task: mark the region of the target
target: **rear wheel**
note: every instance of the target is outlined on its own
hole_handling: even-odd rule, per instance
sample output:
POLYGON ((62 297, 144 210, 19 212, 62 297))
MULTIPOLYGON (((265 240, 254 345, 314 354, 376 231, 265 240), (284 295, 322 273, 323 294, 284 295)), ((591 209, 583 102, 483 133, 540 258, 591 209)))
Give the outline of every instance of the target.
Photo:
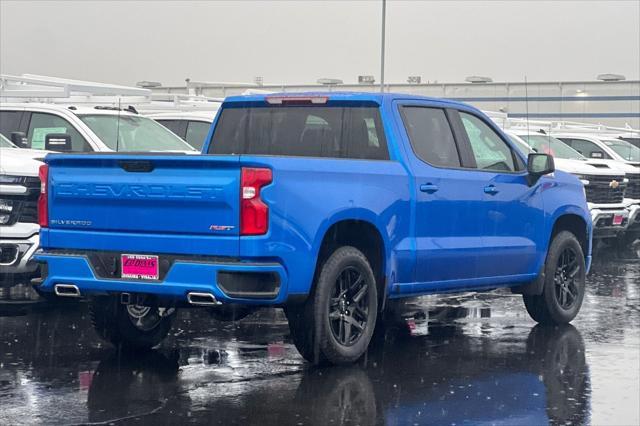
POLYGON ((114 296, 105 296, 92 299, 89 306, 91 319, 95 330, 99 336, 117 346, 123 346, 136 349, 149 349, 159 344, 167 335, 171 327, 172 320, 176 309, 153 306, 129 305, 120 304, 118 298, 114 296))
POLYGON ((586 270, 584 255, 581 247, 575 236, 571 232, 563 231, 555 236, 551 244, 545 263, 545 280, 542 295, 523 295, 525 306, 532 319, 543 324, 562 324, 570 322, 578 314, 584 297, 586 270))
POLYGON ((309 361, 315 363, 328 362, 334 364, 342 364, 354 362, 364 354, 370 342, 375 326, 378 304, 376 283, 373 272, 364 254, 354 247, 346 246, 337 249, 323 265, 315 283, 314 291, 305 304, 286 308, 293 341, 302 356, 309 361))

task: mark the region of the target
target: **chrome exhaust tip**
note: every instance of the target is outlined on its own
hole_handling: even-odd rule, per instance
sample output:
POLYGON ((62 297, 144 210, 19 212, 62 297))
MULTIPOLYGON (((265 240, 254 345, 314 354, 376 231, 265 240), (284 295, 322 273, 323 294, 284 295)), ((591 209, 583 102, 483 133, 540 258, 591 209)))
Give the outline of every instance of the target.
POLYGON ((81 296, 79 288, 75 285, 69 284, 56 284, 54 287, 54 291, 57 296, 64 297, 79 297, 81 296))
POLYGON ((193 305, 208 306, 220 305, 222 303, 216 300, 214 295, 210 293, 205 293, 191 292, 187 294, 188 302, 193 305))

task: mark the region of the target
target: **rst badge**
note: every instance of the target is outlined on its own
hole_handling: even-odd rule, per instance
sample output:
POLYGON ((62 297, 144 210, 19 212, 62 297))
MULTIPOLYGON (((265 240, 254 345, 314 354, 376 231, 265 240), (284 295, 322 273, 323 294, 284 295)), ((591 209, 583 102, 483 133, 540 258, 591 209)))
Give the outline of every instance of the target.
POLYGON ((212 225, 208 228, 212 231, 229 231, 234 229, 235 227, 236 226, 226 225, 212 225))

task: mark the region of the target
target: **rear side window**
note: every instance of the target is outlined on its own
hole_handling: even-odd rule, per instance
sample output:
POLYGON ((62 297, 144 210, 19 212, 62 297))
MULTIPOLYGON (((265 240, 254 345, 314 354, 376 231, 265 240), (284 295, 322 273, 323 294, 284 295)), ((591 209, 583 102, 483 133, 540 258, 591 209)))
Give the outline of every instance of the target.
POLYGON ((345 158, 385 160, 390 159, 378 108, 365 106, 342 107, 338 106, 283 106, 281 107, 266 107, 226 108, 222 110, 208 150, 208 154, 237 154, 345 158))
POLYGON ((157 119, 156 121, 161 124, 172 132, 184 139, 185 139, 185 135, 186 131, 187 123, 185 120, 158 119, 157 119))
POLYGON ((211 125, 209 123, 197 121, 189 121, 187 127, 185 141, 197 150, 201 151, 206 137, 209 131, 211 125))
POLYGON ((413 149, 417 157, 426 162, 432 165, 442 167, 460 167, 461 163, 459 155, 449 122, 445 114, 444 110, 436 108, 406 106, 402 108, 402 114, 405 126, 413 149))
POLYGON ((20 122, 23 112, 21 111, 0 111, 0 131, 7 139, 11 139, 11 133, 20 131, 20 122))

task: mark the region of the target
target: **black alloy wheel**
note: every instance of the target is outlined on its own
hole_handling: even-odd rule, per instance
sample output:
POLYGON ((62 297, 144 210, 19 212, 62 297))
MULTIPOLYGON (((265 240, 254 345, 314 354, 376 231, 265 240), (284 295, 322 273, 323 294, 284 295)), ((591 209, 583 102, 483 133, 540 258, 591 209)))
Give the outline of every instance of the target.
POLYGON ((558 259, 554 277, 555 291, 555 296, 559 306, 565 310, 570 310, 576 302, 578 298, 578 294, 579 290, 576 284, 576 277, 580 271, 581 265, 578 260, 578 256, 572 247, 566 247, 561 253, 558 259))
POLYGON ((372 284, 368 282, 363 273, 353 266, 349 266, 342 270, 335 281, 333 292, 331 296, 329 307, 329 312, 330 328, 335 339, 343 346, 351 346, 359 340, 366 328, 369 316, 369 299, 367 295, 372 284))

